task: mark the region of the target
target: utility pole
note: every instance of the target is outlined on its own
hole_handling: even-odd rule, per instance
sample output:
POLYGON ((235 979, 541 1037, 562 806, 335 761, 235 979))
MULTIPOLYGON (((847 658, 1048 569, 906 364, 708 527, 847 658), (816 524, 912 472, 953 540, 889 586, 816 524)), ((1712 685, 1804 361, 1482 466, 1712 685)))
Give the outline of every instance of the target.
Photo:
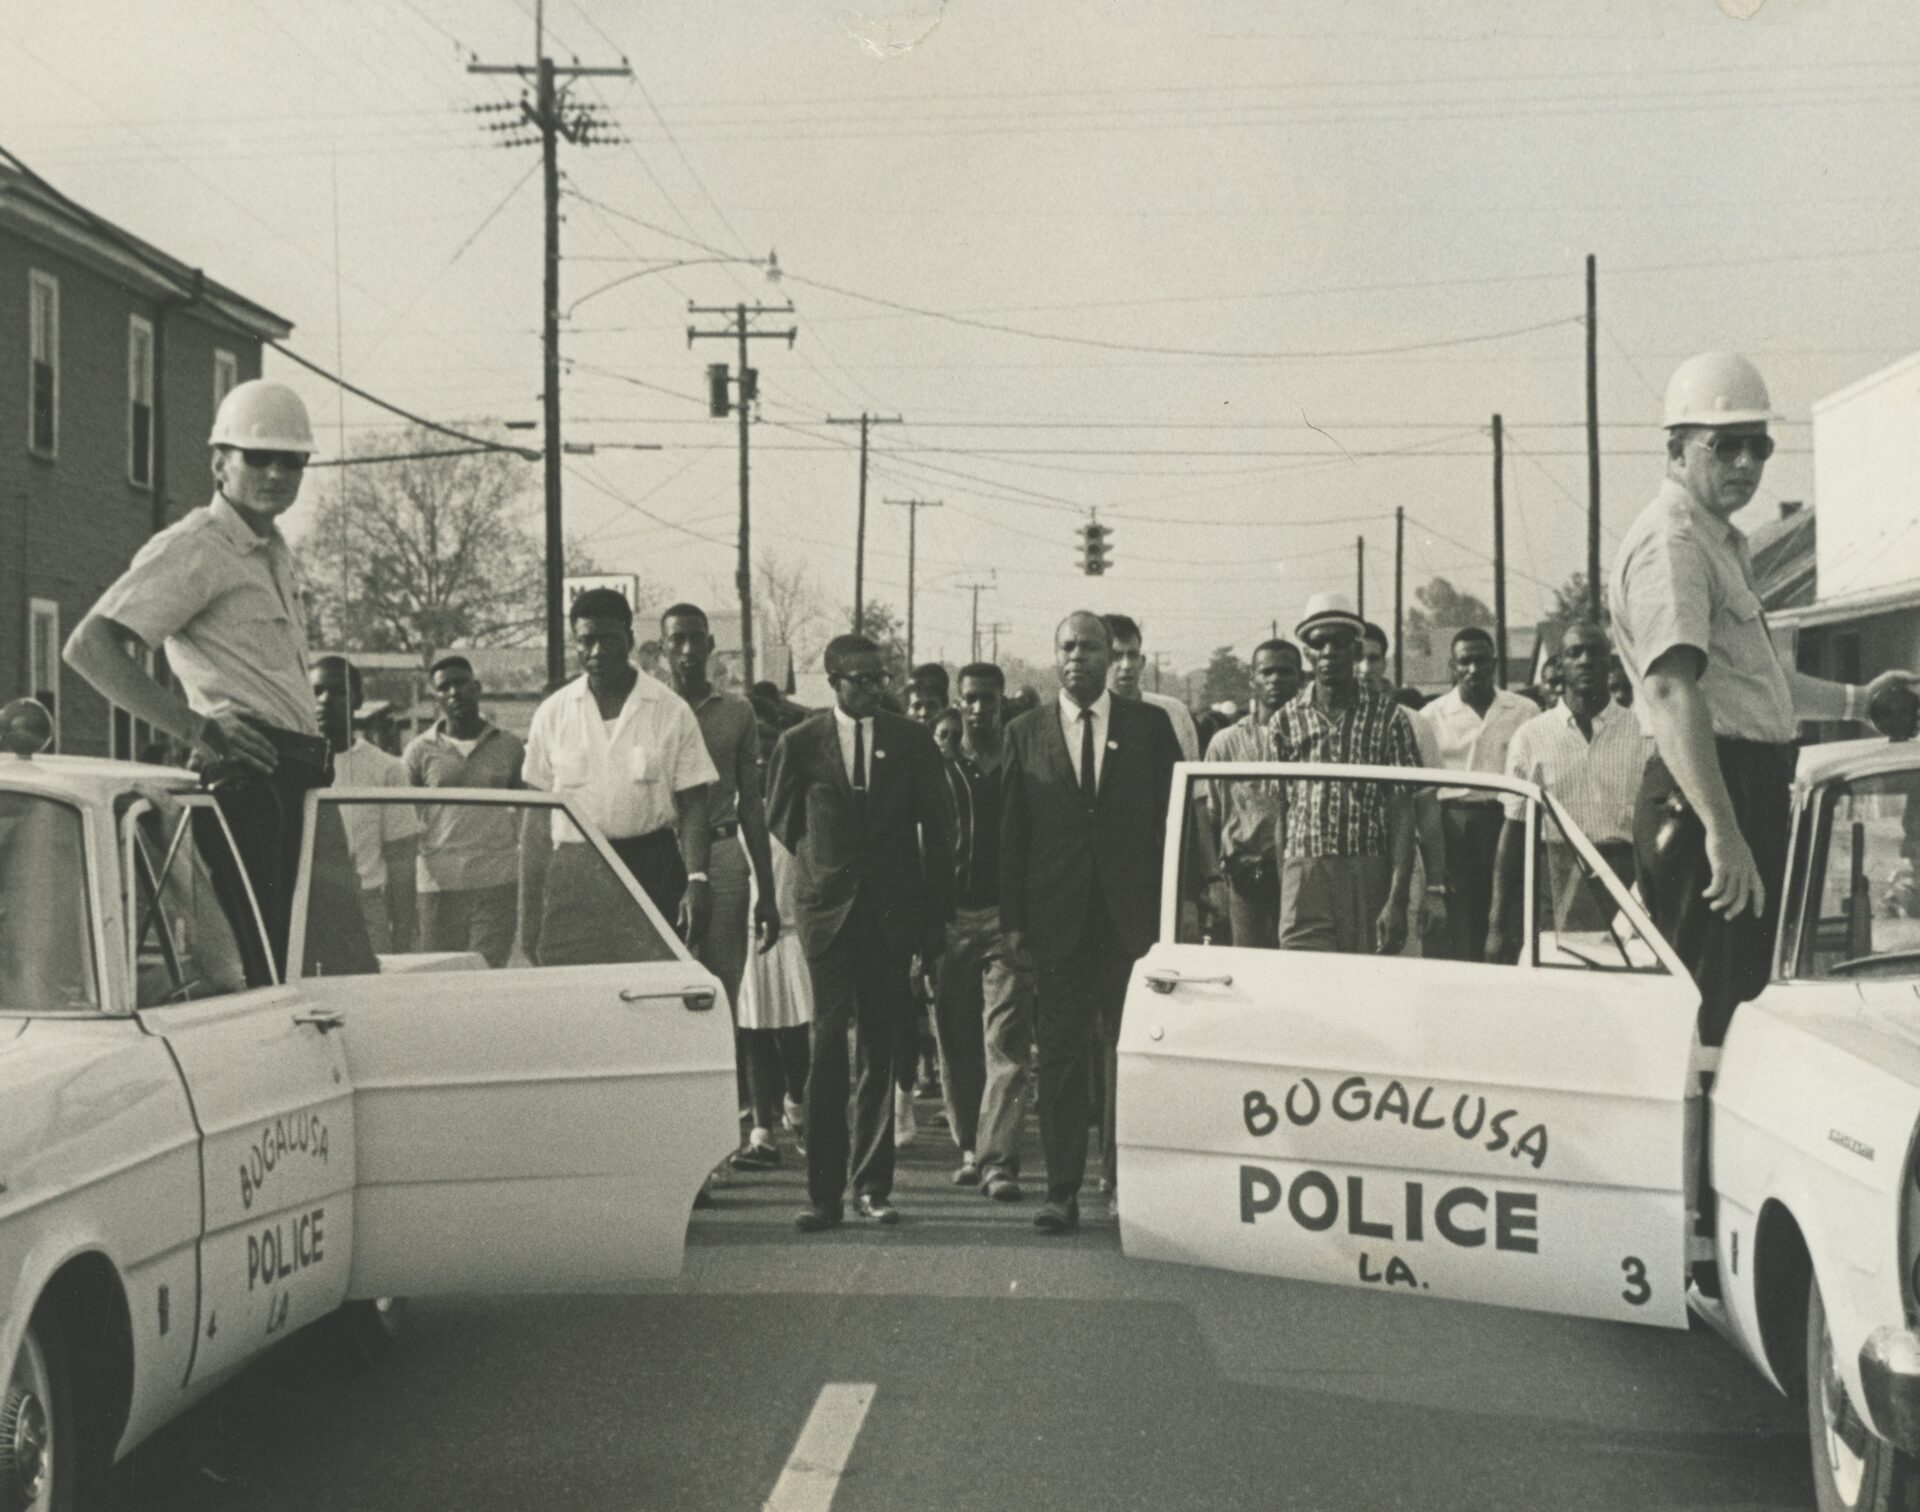
POLYGON ((704 331, 688 326, 688 346, 700 339, 735 339, 738 346, 737 388, 739 427, 739 514, 736 583, 740 606, 743 685, 752 685, 755 664, 752 614, 749 485, 749 432, 752 410, 757 398, 757 372, 747 364, 750 339, 784 338, 791 349, 797 336, 797 327, 780 330, 754 330, 749 324, 754 317, 770 314, 792 314, 794 307, 790 301, 778 307, 737 303, 731 307, 701 307, 689 303, 689 314, 732 316, 731 325, 721 330, 704 331))
POLYGON ((1365 620, 1365 591, 1366 585, 1365 562, 1365 536, 1358 536, 1356 540, 1356 577, 1357 581, 1356 602, 1356 612, 1361 619, 1365 620))
POLYGON ((1404 550, 1404 507, 1396 507, 1395 516, 1394 616, 1393 633, 1394 681, 1396 688, 1403 686, 1404 661, 1403 648, 1404 617, 1403 612, 1404 550))
POLYGON ((860 428, 860 460, 856 541, 855 576, 852 633, 864 634, 865 601, 864 592, 864 548, 866 525, 869 446, 869 429, 872 424, 904 423, 899 415, 888 417, 871 415, 864 411, 857 417, 827 417, 826 423, 833 425, 859 424, 860 428))
MULTIPOLYGON (((991 661, 997 666, 999 662, 1000 650, 1000 636, 1003 631, 1009 631, 1012 627, 1010 623, 1006 622, 995 621, 985 628, 991 633, 991 661)), ((976 652, 975 660, 979 659, 976 652)))
POLYGON ((1595 624, 1601 621, 1600 544, 1600 460, 1597 385, 1597 280, 1595 255, 1589 254, 1586 260, 1586 395, 1589 498, 1587 567, 1589 612, 1595 624))
POLYGON ((914 663, 917 537, 917 512, 922 507, 942 507, 943 501, 914 498, 910 499, 888 499, 883 501, 890 506, 905 507, 909 512, 908 591, 907 598, 907 657, 910 670, 914 663))
POLYGON ((560 66, 544 52, 544 0, 536 0, 535 63, 500 65, 470 63, 469 74, 516 76, 535 87, 532 104, 523 96, 517 105, 479 106, 475 111, 503 113, 488 129, 504 133, 500 146, 517 147, 538 142, 542 148, 545 216, 543 320, 544 491, 545 495, 545 579, 548 687, 557 688, 566 680, 566 646, 563 595, 564 563, 559 338, 559 267, 560 263, 558 139, 562 137, 575 146, 606 145, 620 141, 596 107, 575 104, 566 97, 573 80, 584 77, 632 77, 624 57, 619 67, 560 66), (529 126, 536 135, 522 134, 529 126))
POLYGON ((987 583, 963 583, 956 586, 972 592, 971 625, 971 660, 978 660, 980 655, 979 594, 995 586, 992 582, 987 583))
POLYGON ((1504 533, 1503 448, 1503 423, 1501 415, 1497 413, 1492 416, 1493 474, 1493 547, 1496 632, 1495 645, 1497 685, 1502 688, 1507 687, 1507 665, 1508 635, 1504 533))

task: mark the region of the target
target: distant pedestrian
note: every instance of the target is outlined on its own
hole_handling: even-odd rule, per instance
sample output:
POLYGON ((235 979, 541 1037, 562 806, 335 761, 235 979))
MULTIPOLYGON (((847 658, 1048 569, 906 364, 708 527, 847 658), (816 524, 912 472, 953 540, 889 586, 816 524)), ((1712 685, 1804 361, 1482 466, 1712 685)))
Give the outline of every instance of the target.
MULTIPOLYGON (((416 859, 421 826, 413 803, 364 803, 339 804, 348 846, 359 881, 362 911, 375 953, 411 953, 416 935, 416 859)), ((327 655, 313 663, 311 680, 318 722, 333 754, 335 786, 346 788, 389 788, 407 790, 412 786, 406 765, 354 731, 354 713, 364 701, 361 671, 342 655, 327 655)))
MULTIPOLYGON (((307 630, 296 560, 277 523, 297 500, 314 442, 306 407, 293 390, 277 382, 253 379, 232 389, 220 403, 209 440, 214 497, 148 541, 73 632, 65 648, 65 660, 115 707, 184 743, 208 780, 252 885, 275 962, 284 976, 307 793, 331 785, 329 745, 319 733, 309 681, 307 630), (130 649, 162 650, 182 692, 158 682, 130 649)), ((309 965, 336 973, 373 971, 372 952, 355 914, 327 911, 353 928, 336 940, 330 927, 310 929, 309 965)), ((344 851, 344 835, 328 818, 325 852, 344 851)), ((263 963, 248 961, 249 979, 266 980, 263 963)))
POLYGON ((1667 477, 1622 540, 1609 582, 1615 637, 1636 696, 1633 713, 1657 746, 1638 797, 1634 837, 1638 884, 1654 922, 1690 968, 1702 995, 1700 1040, 1718 1046, 1737 1006, 1759 994, 1771 971, 1787 852, 1798 724, 1802 720, 1869 720, 1878 698, 1913 684, 1913 673, 1887 670, 1862 687, 1812 677, 1784 665, 1771 639, 1747 544, 1731 517, 1751 501, 1775 446, 1767 428, 1774 416, 1764 381, 1752 364, 1732 352, 1691 357, 1673 373, 1665 398, 1667 477))
POLYGON ((1105 621, 1092 613, 1075 612, 1056 630, 1056 665, 1063 689, 1057 700, 1023 715, 1008 728, 1000 870, 1000 914, 1005 950, 1022 969, 1037 965, 1038 1108, 1047 1169, 1047 1198, 1034 1223, 1046 1233, 1067 1233, 1079 1227, 1078 1195, 1085 1175, 1092 1067, 1104 1086, 1101 1150, 1109 1187, 1114 1179, 1115 1050, 1130 968, 1156 939, 1167 808, 1180 747, 1164 714, 1137 700, 1112 696, 1105 683, 1114 643, 1105 621))
MULTIPOLYGON (((1505 773, 1509 742, 1520 726, 1540 712, 1530 700, 1496 686, 1493 637, 1481 627, 1464 627, 1453 636, 1449 666, 1455 687, 1426 706, 1419 715, 1431 738, 1429 764, 1458 772, 1505 773)), ((1438 793, 1445 848, 1446 907, 1450 930, 1445 954, 1451 959, 1477 961, 1484 958, 1502 816, 1500 797, 1487 789, 1443 786, 1438 793)))
POLYGON ((676 603, 661 613, 659 642, 674 690, 692 710, 717 776, 706 797, 710 841, 711 916, 697 955, 725 987, 736 1028, 736 1061, 754 1117, 747 1142, 735 1155, 734 1164, 751 1168, 777 1166, 782 1159, 775 1139, 785 1082, 774 1043, 767 1037, 748 1038, 739 1026, 741 991, 749 953, 755 944, 763 953, 776 945, 782 930, 762 795, 757 720, 752 706, 744 697, 714 688, 707 673, 714 646, 706 611, 690 603, 676 603))
MULTIPOLYGON (((1209 785, 1210 813, 1225 881, 1232 943, 1239 947, 1278 948, 1281 848, 1285 830, 1284 787, 1274 782, 1232 779, 1209 785)), ((1208 762, 1269 762, 1277 759, 1269 723, 1277 710, 1297 696, 1304 682, 1300 649, 1286 639, 1271 639, 1256 646, 1251 658, 1252 696, 1247 714, 1214 737, 1204 754, 1208 762)))
POLYGON ((1128 616, 1116 613, 1102 616, 1112 638, 1113 652, 1108 678, 1109 690, 1120 698, 1145 702, 1161 709, 1168 717, 1181 750, 1181 759, 1191 761, 1201 760, 1202 748, 1191 712, 1180 699, 1143 686, 1142 676, 1146 663, 1141 625, 1128 616))
MULTIPOLYGON (((467 804, 423 804, 416 876, 421 949, 431 952, 474 951, 495 970, 507 964, 514 946, 519 910, 519 825, 513 809, 467 804)), ((522 788, 525 747, 519 737, 493 724, 480 710, 483 687, 468 658, 456 653, 438 657, 429 668, 429 684, 442 717, 408 744, 402 759, 416 788, 522 788)))
POLYGON ((802 1232, 818 1232, 842 1222, 849 1181, 860 1217, 890 1225, 900 1217, 890 1200, 894 1174, 894 1126, 888 1115, 896 1041, 903 1029, 910 972, 940 958, 953 905, 951 821, 941 760, 924 726, 878 709, 885 676, 878 648, 863 636, 841 635, 828 644, 825 663, 837 702, 784 733, 775 748, 767 783, 770 828, 797 859, 797 926, 808 956, 813 985, 814 1033, 806 1112, 809 1205, 794 1220, 802 1232), (856 1026, 853 1128, 848 1127, 848 1034, 856 1026))
MULTIPOLYGON (((1422 957, 1443 957, 1451 953, 1452 943, 1447 904, 1445 845, 1439 802, 1433 789, 1422 788, 1414 795, 1414 819, 1418 862, 1412 895, 1414 907, 1411 926, 1418 936, 1422 957)), ((1436 767, 1444 764, 1428 723, 1412 716, 1428 702, 1414 690, 1396 690, 1390 677, 1389 640, 1384 627, 1365 621, 1356 671, 1361 683, 1376 693, 1393 697, 1414 740, 1423 766, 1436 767)))
POLYGON ((938 663, 924 663, 914 668, 910 675, 907 693, 906 709, 908 716, 931 728, 935 719, 950 706, 950 680, 945 667, 938 663))
MULTIPOLYGON (((718 775, 693 712, 670 688, 633 665, 632 610, 623 596, 611 589, 589 589, 573 601, 568 617, 583 674, 548 697, 534 713, 528 736, 524 774, 527 786, 566 795, 594 823, 666 920, 696 952, 704 943, 711 910, 709 792, 718 775)), ((595 900, 606 870, 564 815, 532 808, 522 831, 522 929, 535 960, 579 962, 634 959, 635 942, 605 939, 599 925, 606 912, 595 900)))
MULTIPOLYGON (((1606 630, 1595 624, 1578 624, 1566 631, 1560 651, 1564 689, 1562 704, 1521 724, 1508 750, 1508 774, 1537 784, 1557 800, 1623 882, 1630 885, 1635 875, 1632 840, 1635 802, 1655 746, 1629 711, 1612 702, 1607 685, 1612 649, 1606 630)), ((1526 943, 1521 939, 1526 801, 1516 795, 1502 799, 1504 812, 1484 959, 1490 962, 1517 962, 1526 943)), ((1543 844, 1538 862, 1537 897, 1555 901, 1555 919, 1566 917, 1580 887, 1580 872, 1565 843, 1543 844)), ((1606 919, 1597 917, 1589 927, 1603 927, 1606 919)))
POLYGON ((1020 1199, 1018 1138, 1028 1100, 1032 1066, 1032 975, 1011 957, 1002 934, 1000 858, 1007 752, 1001 715, 1005 676, 995 664, 982 662, 962 667, 958 681, 961 744, 947 766, 955 804, 956 914, 937 980, 936 1023, 942 1066, 942 1092, 960 1162, 953 1179, 957 1185, 982 1184, 987 1196, 1003 1203, 1020 1199))
MULTIPOLYGON (((1281 948, 1397 955, 1406 942, 1414 844, 1413 790, 1410 785, 1316 777, 1288 779, 1279 930, 1281 948)), ((1329 592, 1313 595, 1295 632, 1314 660, 1309 687, 1277 711, 1271 722, 1276 760, 1329 765, 1419 766, 1421 762, 1410 726, 1392 699, 1369 688, 1356 676, 1363 624, 1344 595, 1329 592)))

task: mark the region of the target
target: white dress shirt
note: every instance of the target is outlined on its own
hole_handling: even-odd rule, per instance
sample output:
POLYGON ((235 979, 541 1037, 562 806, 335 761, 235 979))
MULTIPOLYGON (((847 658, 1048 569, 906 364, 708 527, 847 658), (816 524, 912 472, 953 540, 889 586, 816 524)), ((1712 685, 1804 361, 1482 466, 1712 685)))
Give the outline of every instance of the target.
MULTIPOLYGON (((536 711, 527 736, 523 778, 528 787, 568 795, 609 838, 634 838, 675 824, 674 794, 715 782, 718 777, 693 710, 666 685, 637 669, 635 682, 615 722, 604 722, 584 674, 547 698, 536 711)), ((562 813, 553 815, 552 834, 556 845, 583 838, 562 813)))
MULTIPOLYGON (((1464 772, 1505 773, 1510 740, 1521 725, 1541 713, 1537 705, 1521 695, 1496 688, 1484 717, 1473 709, 1455 688, 1418 710, 1416 722, 1424 722, 1431 737, 1431 750, 1441 768, 1464 772)), ((1484 790, 1455 787, 1439 789, 1440 800, 1497 801, 1497 796, 1484 790)))
MULTIPOLYGON (((1656 748, 1652 738, 1643 734, 1632 711, 1610 701, 1592 720, 1592 740, 1582 735, 1572 711, 1564 702, 1521 725, 1509 745, 1508 774, 1536 783, 1558 800, 1578 827, 1595 843, 1632 840, 1634 808, 1643 773, 1656 748)), ((1523 819, 1526 800, 1518 796, 1503 797, 1506 818, 1523 819)))
POLYGON ((843 711, 836 702, 833 709, 843 765, 851 785, 857 790, 864 787, 871 791, 871 773, 874 756, 874 717, 866 716, 857 720, 843 711), (855 766, 855 726, 861 726, 861 746, 868 768, 868 775, 865 782, 855 766))
POLYGON ((1190 711, 1184 702, 1175 697, 1142 689, 1141 700, 1166 712, 1185 761, 1197 761, 1201 759, 1197 727, 1190 711))
MULTIPOLYGON (((1092 715, 1094 750, 1094 789, 1097 794, 1107 749, 1112 703, 1112 695, 1104 689, 1088 710, 1092 715)), ((1081 779, 1082 730, 1081 707, 1063 691, 1059 695, 1060 718, 1069 756, 1069 761, 1077 780, 1081 779)))
MULTIPOLYGON (((362 890, 383 889, 389 880, 384 847, 419 835, 422 826, 412 804, 347 803, 338 805, 362 890)), ((410 788, 411 780, 405 763, 357 736, 347 751, 335 753, 333 786, 343 788, 410 788)))

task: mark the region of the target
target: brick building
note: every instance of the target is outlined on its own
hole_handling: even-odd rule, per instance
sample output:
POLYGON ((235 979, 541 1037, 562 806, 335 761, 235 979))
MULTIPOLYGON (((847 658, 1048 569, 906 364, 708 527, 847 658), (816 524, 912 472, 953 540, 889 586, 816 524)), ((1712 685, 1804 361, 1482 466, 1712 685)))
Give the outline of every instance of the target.
POLYGON ((76 205, 0 167, 0 703, 25 693, 42 698, 55 712, 58 749, 69 753, 135 755, 143 734, 60 663, 61 641, 153 533, 210 497, 206 441, 220 397, 237 382, 260 376, 262 341, 290 334, 289 322, 76 205))

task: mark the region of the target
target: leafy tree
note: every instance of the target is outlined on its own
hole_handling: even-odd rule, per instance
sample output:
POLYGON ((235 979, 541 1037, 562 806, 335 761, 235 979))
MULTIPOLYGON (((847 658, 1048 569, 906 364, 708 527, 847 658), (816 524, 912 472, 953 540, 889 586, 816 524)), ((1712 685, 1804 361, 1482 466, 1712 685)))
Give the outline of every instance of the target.
MULTIPOLYGON (((1585 571, 1574 571, 1554 593, 1542 622, 1542 637, 1549 651, 1557 650, 1564 631, 1589 619, 1588 582, 1585 571)), ((1602 623, 1610 623, 1610 615, 1603 583, 1601 602, 1602 623)))
POLYGON ((763 646, 787 646, 797 668, 816 665, 826 639, 834 631, 829 622, 827 605, 805 561, 792 562, 772 552, 763 552, 756 561, 754 585, 756 637, 763 646))
POLYGON ((1228 700, 1242 706, 1249 701, 1252 692, 1251 673, 1248 664, 1235 654, 1231 646, 1222 646, 1215 649, 1205 670, 1200 692, 1199 703, 1206 708, 1228 700))
MULTIPOLYGON (((544 631, 543 536, 533 501, 537 476, 520 457, 504 452, 475 452, 343 467, 298 549, 319 625, 330 644, 359 650, 415 652, 424 658, 443 647, 514 645, 538 640, 544 631)), ((419 427, 362 444, 359 455, 446 451, 448 439, 419 427)), ((569 573, 595 571, 583 549, 569 542, 569 573)))
POLYGON ((1404 638, 1408 649, 1422 656, 1431 656, 1445 648, 1445 644, 1458 629, 1471 625, 1491 630, 1495 621, 1494 611, 1476 596, 1459 590, 1448 579, 1437 577, 1413 591, 1414 602, 1406 611, 1404 638))
MULTIPOLYGON (((880 648, 883 666, 889 686, 896 689, 904 687, 909 669, 904 620, 892 607, 880 601, 868 599, 861 621, 863 633, 880 648)), ((850 610, 845 617, 849 623, 852 618, 850 610)))

